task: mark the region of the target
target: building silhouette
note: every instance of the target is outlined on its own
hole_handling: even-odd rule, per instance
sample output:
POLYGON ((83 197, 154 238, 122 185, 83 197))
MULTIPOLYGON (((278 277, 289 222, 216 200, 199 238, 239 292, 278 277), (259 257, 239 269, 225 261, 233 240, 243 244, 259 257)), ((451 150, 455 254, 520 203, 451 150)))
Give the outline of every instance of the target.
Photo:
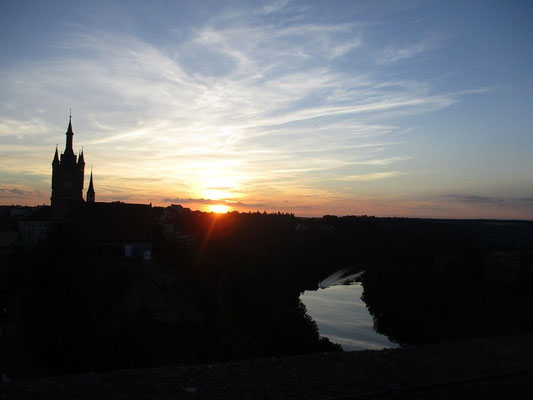
POLYGON ((69 117, 69 123, 66 135, 66 142, 64 152, 59 156, 58 148, 56 148, 52 165, 52 191, 51 196, 52 216, 56 218, 67 217, 72 209, 79 207, 79 203, 83 203, 83 191, 85 162, 83 153, 83 149, 77 156, 73 150, 73 133, 71 117, 69 117))
MULTIPOLYGON (((49 216, 50 223, 66 222, 75 224, 86 232, 91 241, 104 253, 145 259, 150 260, 152 233, 151 229, 152 219, 151 213, 152 209, 151 204, 134 204, 118 202, 96 202, 92 170, 90 177, 89 186, 84 200, 83 195, 85 160, 83 150, 76 155, 73 149, 73 138, 72 119, 70 115, 66 136, 65 150, 60 156, 57 146, 52 163, 51 205, 49 216)), ((26 236, 36 236, 42 232, 30 232, 37 222, 32 215, 26 222, 25 229, 29 232, 26 236)))

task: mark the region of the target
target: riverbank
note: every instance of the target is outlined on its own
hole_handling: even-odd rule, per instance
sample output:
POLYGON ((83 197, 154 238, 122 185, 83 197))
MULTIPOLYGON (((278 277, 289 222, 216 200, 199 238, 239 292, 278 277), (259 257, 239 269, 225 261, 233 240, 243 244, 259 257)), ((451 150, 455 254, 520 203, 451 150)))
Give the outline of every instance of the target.
POLYGON ((373 399, 410 398, 433 399, 448 398, 523 399, 533 391, 533 334, 516 336, 485 338, 449 343, 406 347, 386 350, 315 354, 300 356, 261 359, 217 364, 114 371, 107 373, 74 375, 11 383, 0 385, 1 400, 36 399, 125 399, 232 399, 236 398, 259 399, 299 398, 314 399, 373 399))

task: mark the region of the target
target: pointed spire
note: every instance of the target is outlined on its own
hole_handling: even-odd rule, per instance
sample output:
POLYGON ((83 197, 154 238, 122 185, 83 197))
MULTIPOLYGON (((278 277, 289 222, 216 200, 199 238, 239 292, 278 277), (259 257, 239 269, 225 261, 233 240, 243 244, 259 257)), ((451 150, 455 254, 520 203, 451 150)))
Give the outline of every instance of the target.
POLYGON ((69 117, 69 123, 67 131, 67 133, 65 134, 69 135, 69 134, 73 135, 72 125, 71 121, 72 117, 71 114, 71 110, 70 108, 69 117))
POLYGON ((75 159, 75 155, 73 151, 73 135, 74 135, 72 127, 71 119, 71 115, 69 115, 69 123, 68 128, 66 134, 66 142, 65 149, 63 155, 64 157, 65 155, 67 160, 76 161, 75 159))
POLYGON ((59 164, 60 161, 59 160, 58 146, 56 144, 56 146, 53 162, 52 164, 54 165, 55 164, 59 164))
POLYGON ((83 146, 79 154, 78 159, 78 164, 81 165, 85 165, 83 149, 83 146))
POLYGON ((88 186, 87 194, 86 198, 88 203, 94 203, 95 201, 95 193, 93 183, 93 177, 92 168, 91 166, 91 171, 89 187, 88 186))
POLYGON ((95 193, 94 192, 93 177, 93 173, 91 169, 90 181, 88 191, 95 193))

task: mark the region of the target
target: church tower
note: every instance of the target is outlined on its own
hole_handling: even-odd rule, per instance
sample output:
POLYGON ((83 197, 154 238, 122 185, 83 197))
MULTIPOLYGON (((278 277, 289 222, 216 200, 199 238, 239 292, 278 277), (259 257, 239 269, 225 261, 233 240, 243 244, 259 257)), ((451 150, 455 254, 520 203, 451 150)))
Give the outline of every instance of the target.
POLYGON ((74 134, 72 129, 71 116, 69 116, 69 123, 66 135, 66 143, 64 152, 59 156, 57 146, 52 164, 52 185, 51 204, 53 212, 57 216, 63 216, 67 217, 69 214, 69 209, 71 205, 83 202, 83 193, 84 171, 85 164, 83 150, 77 157, 73 150, 73 138, 74 134))

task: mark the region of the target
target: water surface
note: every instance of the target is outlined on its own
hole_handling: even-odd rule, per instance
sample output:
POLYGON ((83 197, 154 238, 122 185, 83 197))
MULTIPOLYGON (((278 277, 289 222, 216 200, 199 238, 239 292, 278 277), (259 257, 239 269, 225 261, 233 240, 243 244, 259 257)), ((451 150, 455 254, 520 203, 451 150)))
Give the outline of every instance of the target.
POLYGON ((373 327, 373 319, 361 298, 363 291, 362 283, 343 284, 343 282, 350 281, 355 275, 337 274, 338 278, 334 279, 334 274, 320 283, 319 287, 328 286, 314 291, 306 291, 299 297, 307 308, 307 312, 317 324, 321 336, 326 336, 333 342, 340 344, 344 350, 380 349, 385 348, 397 347, 397 344, 393 343, 385 336, 376 332, 373 327))

